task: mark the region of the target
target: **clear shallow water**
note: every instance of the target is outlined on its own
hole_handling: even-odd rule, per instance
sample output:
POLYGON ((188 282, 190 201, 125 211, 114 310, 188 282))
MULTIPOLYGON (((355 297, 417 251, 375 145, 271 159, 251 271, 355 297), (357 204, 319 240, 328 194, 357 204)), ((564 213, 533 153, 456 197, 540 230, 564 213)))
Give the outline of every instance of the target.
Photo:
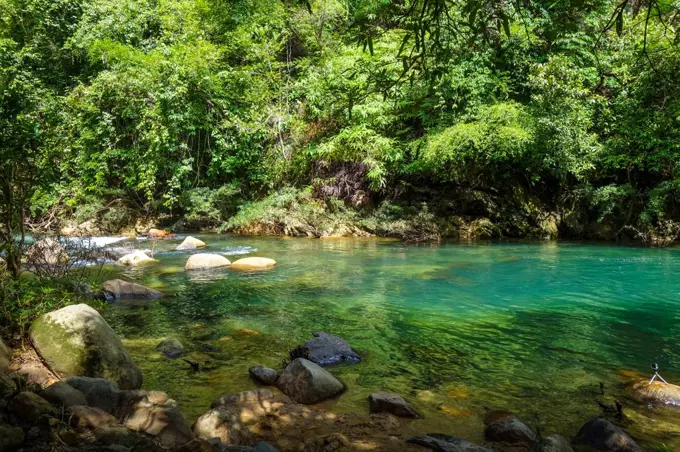
MULTIPOLYGON (((288 351, 321 330, 342 336, 365 358, 361 364, 331 369, 350 387, 339 399, 324 403, 326 409, 367 413, 366 396, 377 389, 393 390, 408 399, 426 416, 409 427, 418 431, 440 431, 481 441, 484 415, 490 409, 512 410, 547 434, 557 432, 571 439, 583 422, 601 412, 595 401, 612 403, 615 397, 627 403, 628 431, 648 445, 662 443, 680 450, 680 412, 654 409, 630 401, 625 384, 636 371, 648 378, 650 363, 658 360, 664 379, 680 384, 680 251, 559 243, 455 244, 415 247, 387 241, 350 239, 328 240, 261 238, 199 235, 209 246, 208 250, 237 258, 246 255, 273 257, 279 263, 273 270, 249 273, 226 269, 185 273, 183 266, 190 253, 173 251, 183 238, 159 242, 155 248, 158 265, 134 269, 111 268, 104 280, 114 275, 162 290, 164 298, 150 302, 110 305, 103 313, 143 369, 146 388, 165 390, 180 403, 190 422, 208 409, 211 401, 223 394, 256 388, 247 373, 248 367, 258 364, 279 368, 288 351), (207 370, 196 373, 180 360, 167 359, 153 350, 158 342, 171 336, 183 341, 189 360, 209 362, 207 370), (219 352, 201 352, 204 342, 221 348, 219 352), (599 382, 605 383, 605 397, 600 394, 599 382)), ((149 242, 137 242, 138 247, 149 248, 149 242)))

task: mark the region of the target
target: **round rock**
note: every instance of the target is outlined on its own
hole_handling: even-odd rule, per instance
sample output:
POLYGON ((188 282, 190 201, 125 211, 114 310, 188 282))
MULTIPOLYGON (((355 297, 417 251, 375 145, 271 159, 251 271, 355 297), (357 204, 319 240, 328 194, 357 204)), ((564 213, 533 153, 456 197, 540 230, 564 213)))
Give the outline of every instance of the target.
POLYGON ((202 241, 191 236, 187 236, 181 244, 176 247, 176 250, 180 251, 185 250, 192 250, 200 248, 206 247, 206 244, 202 241))
POLYGON ((384 391, 379 391, 372 394, 368 397, 369 403, 369 408, 371 413, 379 413, 386 412, 399 417, 416 418, 420 417, 411 407, 408 402, 399 395, 398 394, 384 391))
POLYGON ((197 270, 217 268, 230 266, 231 262, 224 256, 216 254, 202 253, 190 256, 186 263, 185 268, 187 270, 197 270))
POLYGON ((287 366, 277 381, 277 387, 292 399, 299 403, 308 404, 313 404, 333 397, 338 395, 344 391, 344 385, 331 374, 327 371, 316 364, 303 358, 297 358, 287 366))
POLYGON ((132 253, 124 255, 116 261, 116 264, 124 266, 138 267, 157 263, 158 261, 149 257, 144 251, 138 250, 132 253))
POLYGON ((254 270, 262 270, 271 268, 276 265, 276 261, 272 259, 268 258, 260 257, 246 257, 248 258, 243 258, 236 261, 231 264, 231 268, 234 269, 251 271, 254 270))
POLYGON ((255 380, 260 382, 266 385, 271 385, 275 384, 279 376, 276 370, 267 367, 261 366, 254 366, 250 367, 248 371, 250 376, 255 380))

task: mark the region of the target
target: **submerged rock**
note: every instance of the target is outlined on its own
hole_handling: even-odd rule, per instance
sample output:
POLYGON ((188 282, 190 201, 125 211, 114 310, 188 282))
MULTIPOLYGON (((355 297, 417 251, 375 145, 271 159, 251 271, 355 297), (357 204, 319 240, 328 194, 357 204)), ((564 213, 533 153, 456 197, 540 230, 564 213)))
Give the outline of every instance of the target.
POLYGON ((153 299, 161 297, 161 292, 155 290, 139 284, 133 283, 118 279, 105 281, 102 286, 104 296, 108 301, 115 300, 142 299, 153 299))
POLYGON ((408 443, 415 444, 437 451, 444 452, 492 452, 491 449, 485 448, 469 442, 463 439, 452 436, 434 433, 425 435, 412 437, 407 440, 408 443))
POLYGON ((276 265, 276 261, 272 259, 268 258, 258 257, 246 257, 248 258, 243 258, 236 261, 231 264, 231 269, 246 270, 260 270, 272 268, 276 265))
POLYGON ((331 374, 327 371, 316 364, 304 358, 297 358, 287 366, 277 381, 277 387, 283 392, 297 402, 305 404, 313 404, 333 397, 338 395, 344 391, 344 385, 331 374))
POLYGON ((176 247, 176 250, 180 251, 183 250, 191 250, 205 247, 206 245, 204 242, 191 236, 187 236, 181 244, 176 247))
POLYGON ((541 445, 540 452, 574 452, 571 446, 567 440, 561 436, 556 434, 553 434, 544 439, 541 445))
POLYGON ((67 408, 72 406, 81 405, 86 405, 87 401, 83 393, 74 388, 64 381, 58 381, 41 391, 39 395, 54 405, 63 406, 67 408))
POLYGON ((97 311, 85 304, 69 306, 46 314, 34 321, 30 328, 30 337, 37 351, 52 371, 62 377, 84 376, 105 378, 115 382, 123 389, 135 389, 142 386, 142 374, 123 345, 119 338, 97 311))
POLYGON ((261 366, 254 366, 250 367, 248 371, 250 376, 254 379, 266 385, 271 385, 275 384, 279 376, 276 370, 267 367, 261 366))
POLYGON ((179 340, 175 339, 168 339, 163 341, 157 345, 156 350, 168 357, 173 358, 180 356, 184 352, 184 348, 182 344, 179 340))
POLYGON ((537 437, 535 433, 517 417, 511 414, 511 415, 500 416, 499 418, 488 424, 485 430, 485 437, 489 440, 495 442, 500 442, 510 444, 523 444, 532 447, 537 443, 537 437))
POLYGON ((187 270, 195 270, 216 268, 230 266, 231 262, 224 256, 216 254, 202 253, 190 256, 186 263, 185 268, 187 270))
POLYGON ((140 250, 137 250, 132 253, 122 256, 115 262, 119 265, 136 267, 148 265, 157 263, 158 261, 150 257, 144 252, 140 250))
POLYGON ((588 446, 598 450, 609 452, 642 452, 643 450, 634 440, 621 429, 613 424, 603 419, 597 418, 587 422, 582 426, 573 442, 577 444, 588 446))
POLYGON ((9 411, 23 422, 33 424, 37 421, 39 417, 45 414, 56 415, 56 411, 49 402, 36 394, 32 392, 20 392, 11 399, 9 405, 9 411))
POLYGON ((639 400, 658 405, 671 405, 680 406, 680 386, 664 383, 660 381, 654 381, 650 385, 648 381, 643 381, 633 385, 633 395, 639 400))
POLYGON ((305 355, 304 357, 317 364, 322 366, 326 366, 336 364, 343 362, 350 363, 357 363, 361 361, 361 357, 357 354, 345 340, 337 336, 321 332, 315 332, 312 339, 306 342, 303 347, 305 355))
POLYGON ((369 403, 369 408, 371 413, 379 413, 386 412, 399 417, 417 418, 421 417, 411 407, 407 401, 400 396, 398 394, 384 391, 379 391, 372 394, 368 397, 369 403))

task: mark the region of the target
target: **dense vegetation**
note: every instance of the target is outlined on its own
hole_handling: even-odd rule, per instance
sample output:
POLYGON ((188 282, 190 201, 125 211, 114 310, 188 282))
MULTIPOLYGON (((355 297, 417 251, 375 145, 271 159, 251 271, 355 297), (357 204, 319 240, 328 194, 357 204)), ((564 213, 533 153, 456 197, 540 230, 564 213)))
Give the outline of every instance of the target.
POLYGON ((615 238, 632 237, 662 244, 675 239, 680 231, 677 199, 680 193, 680 91, 679 12, 678 0, 579 0, 558 2, 541 0, 315 0, 311 1, 235 0, 0 0, 0 163, 4 244, 9 261, 26 226, 56 228, 56 219, 93 220, 101 230, 117 231, 144 216, 182 218, 185 226, 209 226, 244 232, 321 235, 374 233, 414 239, 436 239, 444 235, 615 238))

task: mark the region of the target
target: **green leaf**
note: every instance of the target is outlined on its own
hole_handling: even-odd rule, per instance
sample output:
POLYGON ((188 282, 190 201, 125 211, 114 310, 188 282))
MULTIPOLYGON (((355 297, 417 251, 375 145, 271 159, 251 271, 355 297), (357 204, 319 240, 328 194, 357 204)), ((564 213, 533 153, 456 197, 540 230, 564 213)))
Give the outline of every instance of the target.
POLYGON ((623 9, 621 9, 616 19, 616 32, 618 36, 622 35, 624 19, 623 16, 623 9))

